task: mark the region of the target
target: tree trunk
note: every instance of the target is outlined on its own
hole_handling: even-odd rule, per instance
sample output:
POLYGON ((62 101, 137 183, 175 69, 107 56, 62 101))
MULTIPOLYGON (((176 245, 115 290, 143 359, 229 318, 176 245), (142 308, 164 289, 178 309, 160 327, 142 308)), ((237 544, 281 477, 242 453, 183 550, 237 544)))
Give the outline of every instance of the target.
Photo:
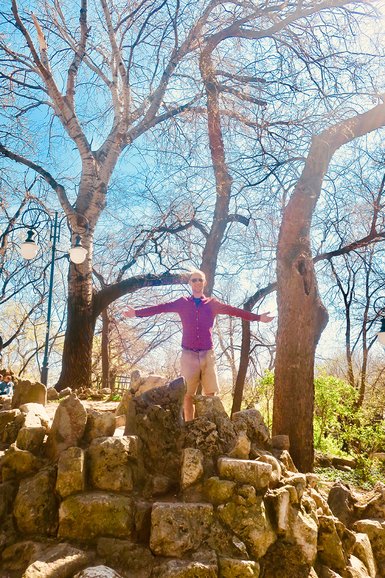
POLYGON ((315 138, 302 174, 284 213, 279 236, 277 252, 277 287, 278 323, 273 422, 273 435, 286 434, 290 439, 290 451, 295 464, 300 471, 312 471, 314 455, 313 426, 314 392, 314 366, 315 350, 320 336, 327 323, 327 313, 320 300, 310 246, 310 230, 311 220, 320 192, 323 178, 330 160, 328 147, 324 149, 320 140, 315 138))
POLYGON ((279 320, 278 327, 273 421, 273 434, 287 434, 290 438, 291 453, 296 466, 302 471, 311 471, 313 467, 314 448, 313 437, 314 377, 314 365, 315 351, 319 338, 327 322, 328 317, 319 297, 310 245, 310 230, 312 217, 319 197, 324 176, 334 153, 343 145, 384 125, 385 121, 385 105, 381 103, 369 111, 345 120, 325 130, 313 139, 303 171, 284 213, 279 236, 277 252, 277 295, 279 320))
POLYGON ((219 106, 219 93, 215 71, 211 58, 210 47, 202 52, 200 60, 200 71, 205 87, 207 98, 207 117, 209 145, 216 186, 216 201, 213 218, 210 230, 207 236, 202 255, 201 268, 206 275, 207 283, 205 293, 211 295, 214 287, 215 273, 220 249, 228 222, 229 214, 229 206, 231 194, 232 178, 229 172, 225 156, 225 151, 221 123, 221 116, 219 106))
POLYGON ((101 350, 102 374, 102 388, 106 388, 110 387, 109 381, 110 377, 110 365, 109 346, 110 324, 110 320, 107 307, 102 313, 102 327, 101 350))
POLYGON ((234 389, 233 398, 233 402, 231 411, 231 415, 236 412, 240 411, 243 397, 244 386, 248 368, 251 340, 250 321, 246 320, 242 320, 242 331, 241 352, 239 366, 234 389))
POLYGON ((84 263, 77 265, 70 262, 68 280, 67 325, 65 335, 62 362, 62 371, 55 388, 59 391, 67 387, 77 390, 82 387, 90 387, 91 383, 92 353, 93 338, 96 319, 93 304, 92 275, 92 234, 90 230, 82 239, 82 244, 88 251, 87 257, 84 263))

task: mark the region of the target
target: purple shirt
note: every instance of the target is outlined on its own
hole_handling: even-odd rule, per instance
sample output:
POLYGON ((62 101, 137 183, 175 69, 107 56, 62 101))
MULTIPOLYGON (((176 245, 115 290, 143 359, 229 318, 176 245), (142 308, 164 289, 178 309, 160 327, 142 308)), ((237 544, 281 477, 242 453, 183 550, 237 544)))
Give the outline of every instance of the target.
POLYGON ((216 314, 225 314, 241 318, 247 320, 260 320, 260 315, 254 314, 245 310, 227 305, 214 298, 208 298, 203 296, 200 304, 196 305, 192 296, 190 297, 182 297, 174 301, 145 308, 135 310, 136 317, 146 317, 155 315, 161 313, 177 313, 180 317, 183 329, 182 340, 182 347, 187 349, 202 350, 208 350, 213 348, 213 344, 212 331, 216 314))

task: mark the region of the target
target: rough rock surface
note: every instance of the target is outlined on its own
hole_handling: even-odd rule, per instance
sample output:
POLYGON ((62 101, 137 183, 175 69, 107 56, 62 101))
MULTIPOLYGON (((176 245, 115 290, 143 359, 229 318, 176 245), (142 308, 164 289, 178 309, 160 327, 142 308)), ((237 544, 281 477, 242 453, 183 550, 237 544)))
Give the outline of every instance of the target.
POLYGON ((182 418, 183 380, 126 396, 125 412, 126 432, 115 432, 115 416, 105 404, 102 412, 86 411, 87 401, 81 402, 72 394, 60 401, 51 427, 44 415, 44 406, 21 406, 21 410, 0 410, 0 434, 4 445, 0 457, 0 578, 68 578, 92 576, 111 578, 200 577, 326 578, 385 578, 385 485, 379 484, 365 498, 342 485, 334 486, 327 497, 319 488, 317 475, 297 473, 288 451, 288 440, 283 439, 280 447, 272 445, 260 414, 255 410, 240 412, 230 421, 218 398, 196 397, 197 418, 185 425, 182 418), (48 431, 48 440, 41 438, 48 431))

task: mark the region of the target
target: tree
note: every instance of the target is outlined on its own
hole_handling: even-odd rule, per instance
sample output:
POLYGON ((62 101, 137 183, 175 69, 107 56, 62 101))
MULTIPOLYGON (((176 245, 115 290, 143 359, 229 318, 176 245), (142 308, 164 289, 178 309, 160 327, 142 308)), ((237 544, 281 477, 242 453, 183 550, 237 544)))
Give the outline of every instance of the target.
POLYGON ((278 324, 273 425, 273 435, 287 434, 290 438, 292 456, 298 468, 302 471, 310 471, 313 466, 314 447, 313 441, 314 381, 314 364, 315 350, 320 336, 328 321, 328 316, 319 294, 312 256, 310 240, 310 232, 312 217, 321 192, 323 180, 333 156, 340 148, 353 140, 385 126, 385 104, 381 103, 368 111, 348 118, 326 129, 314 137, 300 178, 285 209, 280 231, 277 253, 277 295, 279 318, 278 324), (292 410, 287 411, 288 405, 292 410))

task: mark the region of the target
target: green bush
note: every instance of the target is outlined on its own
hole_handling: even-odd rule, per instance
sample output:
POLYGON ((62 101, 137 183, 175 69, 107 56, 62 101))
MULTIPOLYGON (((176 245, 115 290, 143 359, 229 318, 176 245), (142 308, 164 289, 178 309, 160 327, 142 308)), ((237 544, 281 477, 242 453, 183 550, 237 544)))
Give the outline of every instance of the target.
POLYGON ((326 442, 329 437, 336 443, 340 450, 347 450, 346 441, 343 435, 345 429, 355 422, 356 418, 356 414, 355 403, 357 399, 357 391, 349 384, 343 380, 330 375, 322 375, 315 379, 315 402, 314 417, 315 447, 322 450, 324 446, 332 441, 326 442))

